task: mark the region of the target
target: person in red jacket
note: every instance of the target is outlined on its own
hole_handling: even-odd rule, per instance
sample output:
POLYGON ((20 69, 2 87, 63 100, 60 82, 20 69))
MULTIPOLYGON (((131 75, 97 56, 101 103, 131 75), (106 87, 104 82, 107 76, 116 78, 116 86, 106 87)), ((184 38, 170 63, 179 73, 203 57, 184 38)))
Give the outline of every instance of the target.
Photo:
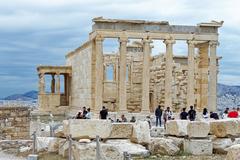
POLYGON ((233 110, 228 113, 228 118, 238 118, 239 114, 238 116, 238 113, 234 107, 233 110))

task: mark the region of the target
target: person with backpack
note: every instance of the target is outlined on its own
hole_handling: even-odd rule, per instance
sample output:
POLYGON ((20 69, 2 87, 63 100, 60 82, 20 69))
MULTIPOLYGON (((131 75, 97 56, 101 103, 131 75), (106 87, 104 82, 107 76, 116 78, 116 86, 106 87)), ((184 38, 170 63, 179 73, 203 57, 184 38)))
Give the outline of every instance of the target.
POLYGON ((160 127, 161 127, 161 120, 162 114, 162 110, 160 105, 159 104, 155 111, 156 121, 156 128, 158 126, 158 122, 160 127))
POLYGON ((194 121, 196 117, 196 112, 193 107, 194 106, 190 106, 190 110, 188 112, 188 116, 190 121, 194 121))

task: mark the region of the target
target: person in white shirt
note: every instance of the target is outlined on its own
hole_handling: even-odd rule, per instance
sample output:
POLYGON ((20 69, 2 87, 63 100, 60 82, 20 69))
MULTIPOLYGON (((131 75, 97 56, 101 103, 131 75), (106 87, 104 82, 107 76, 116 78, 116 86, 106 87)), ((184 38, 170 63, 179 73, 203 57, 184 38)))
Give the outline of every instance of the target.
POLYGON ((87 109, 87 114, 85 116, 86 119, 91 119, 92 118, 92 114, 90 110, 90 108, 87 109))
POLYGON ((203 111, 202 116, 204 119, 208 119, 209 117, 209 115, 206 107, 205 109, 204 107, 203 111))

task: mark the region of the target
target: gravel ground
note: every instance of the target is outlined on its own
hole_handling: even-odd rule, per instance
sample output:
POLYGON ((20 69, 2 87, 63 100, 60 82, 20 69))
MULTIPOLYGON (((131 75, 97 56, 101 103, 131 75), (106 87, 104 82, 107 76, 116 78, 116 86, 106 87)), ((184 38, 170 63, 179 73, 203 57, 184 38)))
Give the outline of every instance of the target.
POLYGON ((26 156, 25 158, 23 157, 18 157, 14 155, 1 152, 0 153, 0 160, 26 160, 26 156))
POLYGON ((134 158, 134 160, 225 160, 226 156, 227 155, 219 155, 203 156, 193 156, 187 155, 189 156, 158 156, 160 157, 156 156, 152 156, 148 158, 140 159, 142 158, 134 158))

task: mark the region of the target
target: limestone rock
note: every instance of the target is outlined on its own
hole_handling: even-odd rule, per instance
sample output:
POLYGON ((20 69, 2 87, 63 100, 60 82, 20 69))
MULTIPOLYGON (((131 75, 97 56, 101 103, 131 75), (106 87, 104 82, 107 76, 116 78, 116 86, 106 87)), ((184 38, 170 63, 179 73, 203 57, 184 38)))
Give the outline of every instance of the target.
POLYGON ((227 149, 228 151, 227 155, 226 160, 239 160, 240 158, 240 144, 236 144, 238 145, 234 145, 230 147, 227 149))
POLYGON ((163 138, 153 138, 152 137, 151 142, 149 145, 149 151, 150 151, 152 155, 153 154, 170 155, 177 155, 179 153, 180 149, 173 141, 174 140, 163 138))
POLYGON ((238 130, 236 129, 240 127, 240 126, 238 122, 232 119, 222 119, 224 120, 219 120, 211 121, 210 123, 210 127, 211 133, 217 137, 222 138, 229 136, 236 136, 238 133, 237 134, 238 130))
POLYGON ((184 138, 176 137, 172 136, 168 136, 167 139, 173 140, 173 143, 177 146, 182 150, 183 150, 184 138))
POLYGON ((233 142, 233 145, 240 144, 240 138, 235 138, 233 142))
POLYGON ((218 138, 216 139, 215 139, 212 141, 213 145, 213 152, 215 153, 222 154, 226 154, 227 152, 227 150, 226 149, 231 146, 233 145, 232 140, 229 138, 218 138))
POLYGON ((193 139, 187 140, 188 139, 184 140, 184 152, 187 153, 194 155, 210 155, 212 154, 213 146, 211 140, 203 139, 193 139))
POLYGON ((187 120, 171 120, 167 122, 166 125, 166 134, 177 136, 186 136, 187 134, 187 126, 189 123, 189 121, 187 120))
POLYGON ((106 139, 104 138, 109 138, 112 128, 112 124, 111 122, 107 120, 89 119, 72 119, 68 120, 64 120, 63 122, 63 125, 64 133, 66 136, 70 134, 72 135, 72 138, 79 138, 77 139, 84 138, 92 139, 96 138, 97 134, 100 138, 106 139))
POLYGON ((89 139, 81 139, 80 138, 79 143, 90 143, 92 141, 89 139))
POLYGON ((209 123, 201 121, 192 121, 194 122, 190 122, 187 127, 187 132, 189 137, 194 138, 203 138, 207 137, 210 131, 210 127, 209 123))
POLYGON ((147 121, 137 121, 137 122, 133 124, 133 130, 131 138, 131 142, 132 142, 145 145, 150 143, 150 132, 149 125, 147 121))
POLYGON ((43 151, 53 152, 57 152, 58 151, 59 143, 62 141, 64 141, 64 139, 52 137, 37 137, 36 141, 37 143, 36 142, 36 147, 38 152, 43 151))
POLYGON ((110 144, 117 147, 121 153, 126 152, 127 152, 132 156, 144 157, 148 157, 150 154, 150 152, 143 146, 139 144, 131 143, 130 140, 123 140, 118 139, 114 140, 107 140, 106 144, 110 144))
POLYGON ((165 129, 162 127, 152 127, 150 131, 151 138, 152 137, 163 137, 165 133, 165 129))
MULTIPOLYGON (((73 147, 73 156, 75 160, 96 160, 96 143, 94 142, 85 144, 79 143, 75 143, 73 147)), ((101 143, 100 146, 100 153, 98 159, 101 160, 122 160, 123 158, 123 153, 120 152, 117 147, 109 144, 105 144, 101 143)))
POLYGON ((133 123, 113 123, 112 125, 112 129, 111 133, 110 138, 130 138, 132 133, 133 125, 133 123))
POLYGON ((57 129, 54 130, 54 136, 57 137, 66 137, 64 134, 63 130, 63 126, 61 125, 62 126, 58 126, 57 129))

